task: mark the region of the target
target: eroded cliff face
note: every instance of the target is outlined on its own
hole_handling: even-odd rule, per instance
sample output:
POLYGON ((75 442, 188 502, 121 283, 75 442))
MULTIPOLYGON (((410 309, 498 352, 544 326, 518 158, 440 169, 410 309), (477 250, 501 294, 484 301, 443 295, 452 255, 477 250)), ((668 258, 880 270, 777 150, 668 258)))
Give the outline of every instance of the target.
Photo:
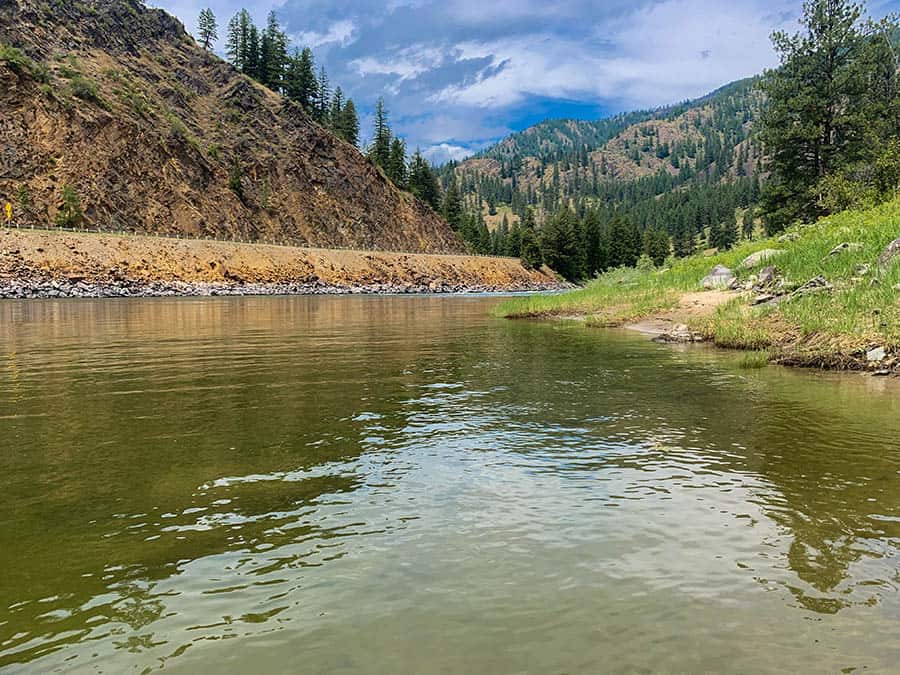
POLYGON ((290 241, 299 244, 437 252, 462 252, 463 244, 445 221, 409 194, 396 189, 361 153, 311 120, 301 108, 249 79, 196 44, 177 20, 160 10, 148 9, 136 0, 0 0, 0 198, 14 202, 19 219, 53 223, 62 202, 63 187, 70 186, 77 194, 87 226, 148 232, 290 241))

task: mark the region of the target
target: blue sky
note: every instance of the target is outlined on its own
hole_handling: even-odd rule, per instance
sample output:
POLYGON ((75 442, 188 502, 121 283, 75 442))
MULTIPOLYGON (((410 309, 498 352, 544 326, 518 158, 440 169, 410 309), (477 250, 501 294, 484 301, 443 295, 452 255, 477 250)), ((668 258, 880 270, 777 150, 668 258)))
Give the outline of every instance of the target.
MULTIPOLYGON (((312 47, 319 63, 324 63, 333 84, 339 84, 362 111, 363 138, 370 136, 371 111, 377 96, 384 96, 394 132, 406 138, 410 148, 421 147, 433 161, 461 158, 512 132, 547 118, 570 117, 593 119, 624 110, 662 105, 700 96, 725 83, 758 72, 777 63, 768 38, 774 28, 795 29, 801 0, 347 0, 262 0, 252 3, 235 0, 150 0, 179 17, 192 32, 200 9, 208 5, 216 13, 223 38, 229 16, 245 5, 262 25, 269 10, 274 9, 294 45, 312 47)), ((870 14, 877 16, 900 9, 900 0, 877 0, 869 3, 870 14)))

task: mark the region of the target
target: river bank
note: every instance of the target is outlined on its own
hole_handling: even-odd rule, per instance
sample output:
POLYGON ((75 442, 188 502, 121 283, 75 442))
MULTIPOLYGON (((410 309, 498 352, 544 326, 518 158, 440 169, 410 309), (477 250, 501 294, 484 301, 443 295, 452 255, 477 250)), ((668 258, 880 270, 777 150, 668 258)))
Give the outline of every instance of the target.
POLYGON ((518 259, 485 257, 319 249, 212 241, 12 229, 0 229, 0 299, 33 299, 63 297, 154 297, 158 296, 376 294, 506 292, 556 290, 567 287, 549 269, 527 270, 518 259))
POLYGON ((510 318, 558 319, 579 317, 589 325, 604 327, 634 327, 667 342, 710 342, 721 347, 760 352, 760 361, 814 368, 869 371, 881 375, 900 374, 900 199, 872 209, 838 214, 810 225, 794 227, 776 237, 746 242, 727 252, 702 253, 677 261, 662 270, 619 269, 606 273, 579 290, 555 296, 512 299, 498 307, 497 314, 510 318))

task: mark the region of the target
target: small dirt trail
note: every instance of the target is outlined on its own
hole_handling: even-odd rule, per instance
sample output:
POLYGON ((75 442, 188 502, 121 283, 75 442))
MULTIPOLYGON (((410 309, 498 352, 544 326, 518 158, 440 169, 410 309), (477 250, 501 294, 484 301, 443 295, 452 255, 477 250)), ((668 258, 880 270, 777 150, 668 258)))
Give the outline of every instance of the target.
POLYGON ((717 308, 736 298, 741 297, 742 293, 738 291, 724 290, 712 290, 697 292, 686 292, 680 296, 678 306, 674 309, 655 313, 636 322, 626 325, 625 328, 656 336, 670 332, 676 324, 688 324, 691 320, 711 316, 717 308))

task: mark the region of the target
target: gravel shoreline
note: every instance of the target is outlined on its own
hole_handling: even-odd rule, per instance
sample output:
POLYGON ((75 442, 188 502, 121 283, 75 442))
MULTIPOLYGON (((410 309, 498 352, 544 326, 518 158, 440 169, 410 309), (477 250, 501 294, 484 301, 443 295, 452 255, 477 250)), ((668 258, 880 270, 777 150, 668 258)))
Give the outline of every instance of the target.
POLYGON ((126 280, 117 280, 98 282, 80 280, 38 279, 31 280, 11 279, 0 279, 0 299, 17 300, 71 298, 129 298, 172 297, 251 296, 301 295, 336 295, 463 294, 555 291, 569 287, 563 284, 528 284, 515 288, 480 285, 454 285, 439 283, 424 285, 402 284, 380 284, 335 286, 318 282, 262 284, 256 283, 162 282, 141 282, 126 280))

